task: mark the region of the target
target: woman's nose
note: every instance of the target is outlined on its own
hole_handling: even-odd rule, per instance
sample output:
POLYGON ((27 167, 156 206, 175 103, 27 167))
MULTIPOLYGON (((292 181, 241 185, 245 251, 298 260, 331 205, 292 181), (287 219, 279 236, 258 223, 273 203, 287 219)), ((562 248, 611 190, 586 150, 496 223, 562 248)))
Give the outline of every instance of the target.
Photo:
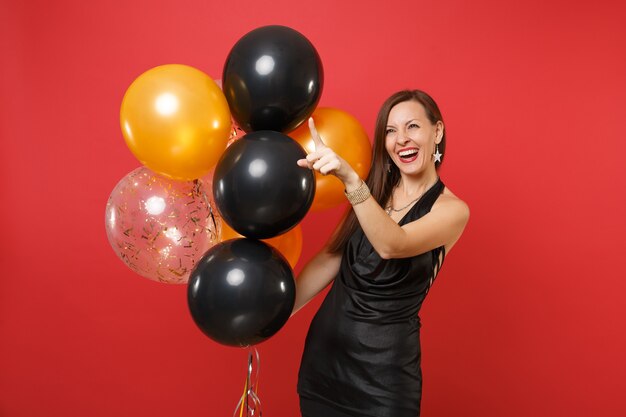
POLYGON ((396 137, 396 142, 400 144, 403 144, 409 141, 410 139, 406 130, 400 130, 402 131, 398 131, 398 133, 396 137))

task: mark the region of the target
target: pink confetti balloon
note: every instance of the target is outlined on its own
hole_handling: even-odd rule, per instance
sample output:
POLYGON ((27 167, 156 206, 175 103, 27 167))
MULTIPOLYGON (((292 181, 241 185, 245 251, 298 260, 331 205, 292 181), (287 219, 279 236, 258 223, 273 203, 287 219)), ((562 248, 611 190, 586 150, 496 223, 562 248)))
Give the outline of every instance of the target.
POLYGON ((212 195, 211 191, 202 180, 190 181, 176 181, 158 175, 142 166, 127 175, 116 185, 110 196, 106 207, 105 224, 108 239, 118 257, 132 270, 145 277, 159 282, 180 284, 187 283, 190 274, 196 263, 209 248, 219 242, 219 220, 209 200, 212 195))

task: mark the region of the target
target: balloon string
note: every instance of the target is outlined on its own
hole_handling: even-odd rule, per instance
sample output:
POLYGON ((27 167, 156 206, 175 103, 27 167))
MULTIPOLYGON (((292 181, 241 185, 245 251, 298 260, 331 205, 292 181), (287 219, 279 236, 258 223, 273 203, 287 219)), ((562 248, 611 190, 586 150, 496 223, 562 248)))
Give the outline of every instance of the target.
MULTIPOLYGON (((239 411, 239 417, 243 417, 243 412, 244 406, 247 410, 246 403, 246 399, 248 390, 249 376, 249 370, 246 375, 246 378, 244 382, 244 389, 242 395, 239 400, 235 408, 235 409, 233 416, 235 417, 237 414, 238 409, 239 411)), ((248 362, 250 366, 250 356, 248 362)), ((246 414, 247 416, 247 411, 246 414)))
POLYGON ((258 350, 255 347, 254 349, 256 360, 256 372, 254 380, 254 384, 253 393, 258 396, 259 388, 259 383, 260 363, 260 358, 258 350))
POLYGON ((244 390, 240 399, 235 408, 233 415, 235 417, 239 414, 239 417, 243 417, 243 410, 246 409, 246 417, 253 417, 258 414, 259 417, 262 417, 261 404, 258 393, 260 362, 260 356, 258 350, 255 348, 250 347, 248 354, 248 368, 244 385, 244 390), (256 369, 255 369, 253 360, 256 359, 256 369), (253 371, 256 371, 253 378, 253 371), (254 356, 253 354, 252 349, 254 349, 254 356))
POLYGON ((244 402, 243 399, 245 398, 247 390, 247 378, 246 381, 244 385, 244 390, 242 394, 241 400, 239 401, 241 404, 240 412, 239 417, 242 417, 243 413, 244 406, 244 402))

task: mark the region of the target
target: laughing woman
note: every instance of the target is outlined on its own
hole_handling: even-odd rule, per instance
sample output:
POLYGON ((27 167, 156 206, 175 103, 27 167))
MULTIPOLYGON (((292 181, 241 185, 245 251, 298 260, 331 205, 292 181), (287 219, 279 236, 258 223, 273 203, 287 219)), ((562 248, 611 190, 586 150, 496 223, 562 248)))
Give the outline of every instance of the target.
POLYGON ((370 416, 375 417, 419 417, 422 385, 420 359, 419 310, 446 256, 460 237, 469 218, 469 207, 446 187, 438 175, 446 144, 444 123, 438 107, 430 96, 419 90, 397 92, 385 101, 377 117, 372 164, 367 180, 363 181, 351 166, 322 142, 311 119, 309 125, 317 149, 297 164, 325 174, 333 174, 343 182, 346 196, 352 207, 325 248, 310 261, 298 277, 294 313, 334 280, 333 285, 310 325, 299 373, 298 388, 302 417, 370 416))

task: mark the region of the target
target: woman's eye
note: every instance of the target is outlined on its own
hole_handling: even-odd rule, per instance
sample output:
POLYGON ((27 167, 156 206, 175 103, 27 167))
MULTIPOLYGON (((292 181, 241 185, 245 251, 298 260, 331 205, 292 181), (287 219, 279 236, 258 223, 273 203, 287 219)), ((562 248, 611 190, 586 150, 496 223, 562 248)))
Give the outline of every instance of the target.
POLYGON ((417 125, 418 124, 412 123, 407 127, 412 128, 419 128, 419 126, 417 125))
POLYGON ((393 133, 394 130, 392 129, 386 129, 385 133, 388 135, 388 134, 393 133))

